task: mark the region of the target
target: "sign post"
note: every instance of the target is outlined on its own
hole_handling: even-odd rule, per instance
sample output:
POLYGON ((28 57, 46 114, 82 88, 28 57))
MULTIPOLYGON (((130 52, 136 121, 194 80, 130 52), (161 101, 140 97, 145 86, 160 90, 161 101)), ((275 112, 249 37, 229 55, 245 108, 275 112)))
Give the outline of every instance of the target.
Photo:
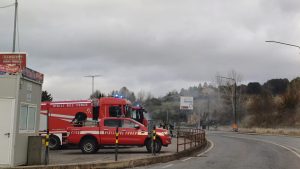
POLYGON ((156 127, 154 124, 152 134, 152 152, 155 157, 156 153, 156 127))
POLYGON ((116 136, 115 141, 115 161, 119 160, 118 159, 118 146, 119 142, 118 138, 119 134, 119 127, 116 127, 116 134, 115 138, 116 136))

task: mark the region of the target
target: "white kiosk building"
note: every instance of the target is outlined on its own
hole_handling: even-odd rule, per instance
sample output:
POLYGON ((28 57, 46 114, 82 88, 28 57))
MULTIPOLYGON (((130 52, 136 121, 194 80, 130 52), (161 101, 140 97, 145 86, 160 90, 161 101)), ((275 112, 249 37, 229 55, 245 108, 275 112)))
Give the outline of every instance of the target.
POLYGON ((27 161, 28 136, 37 136, 38 134, 39 117, 41 97, 43 78, 43 74, 39 73, 28 68, 23 68, 22 71, 15 73, 10 73, 4 72, 0 70, 0 167, 10 167, 20 165, 26 165, 27 161))

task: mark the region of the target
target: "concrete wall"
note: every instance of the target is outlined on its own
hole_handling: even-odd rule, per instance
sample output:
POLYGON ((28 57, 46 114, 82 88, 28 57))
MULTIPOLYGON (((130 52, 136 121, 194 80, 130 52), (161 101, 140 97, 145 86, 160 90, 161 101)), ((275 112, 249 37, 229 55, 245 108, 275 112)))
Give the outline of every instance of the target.
MULTIPOLYGON (((9 133, 10 131, 9 145, 6 145, 10 148, 14 148, 13 140, 15 139, 17 133, 14 132, 16 126, 14 125, 16 121, 16 116, 17 116, 16 112, 17 106, 16 106, 18 101, 17 100, 17 94, 19 86, 19 82, 20 76, 18 75, 1 75, 0 78, 0 97, 4 99, 6 99, 10 98, 15 99, 15 109, 14 113, 10 114, 10 115, 5 113, 7 112, 2 112, 1 117, 1 123, 7 123, 7 125, 12 125, 8 128, 10 128, 9 133)), ((9 152, 7 155, 12 162, 13 160, 13 153, 10 149, 9 152)), ((10 164, 2 164, 5 165, 12 165, 10 164)), ((4 142, 5 144, 5 140, 3 140, 4 142)), ((5 153, 7 152, 3 152, 1 153, 5 153)))
POLYGON ((0 97, 3 98, 16 98, 16 94, 17 86, 18 86, 17 81, 19 77, 17 76, 11 76, 5 75, 7 76, 1 75, 0 78, 0 97))
MULTIPOLYGON (((25 78, 21 78, 20 84, 18 101, 18 105, 22 103, 36 105, 37 107, 37 111, 35 119, 36 119, 35 126, 35 131, 31 132, 19 132, 19 121, 20 116, 18 115, 17 121, 16 125, 17 124, 15 132, 19 134, 16 135, 15 149, 14 151, 15 157, 15 161, 14 165, 19 165, 26 164, 27 160, 27 155, 28 137, 30 136, 34 136, 38 135, 39 123, 39 116, 41 99, 42 85, 35 82, 25 78), (18 141, 21 140, 23 141, 18 141)), ((20 113, 20 107, 19 105, 18 107, 18 113, 20 113)))

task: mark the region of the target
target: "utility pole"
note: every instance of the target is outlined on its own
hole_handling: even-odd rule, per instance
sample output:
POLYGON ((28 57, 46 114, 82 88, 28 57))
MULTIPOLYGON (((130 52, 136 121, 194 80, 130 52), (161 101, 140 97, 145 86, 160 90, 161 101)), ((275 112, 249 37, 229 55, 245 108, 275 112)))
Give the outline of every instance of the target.
POLYGON ((88 75, 83 77, 91 77, 92 79, 92 95, 94 92, 94 78, 96 77, 100 77, 103 75, 88 75))
POLYGON ((167 109, 167 123, 168 125, 169 117, 169 113, 167 109))
POLYGON ((15 0, 15 11, 14 20, 14 24, 13 39, 13 45, 12 52, 15 52, 16 40, 16 36, 17 22, 18 7, 18 2, 19 1, 15 0))
POLYGON ((207 112, 208 110, 207 114, 208 112, 207 119, 208 122, 207 125, 209 131, 210 121, 210 100, 208 92, 207 95, 207 112))
POLYGON ((234 80, 234 122, 235 126, 233 127, 237 127, 233 129, 237 131, 238 130, 237 119, 237 112, 236 111, 237 107, 236 104, 237 106, 236 102, 237 104, 236 97, 237 99, 236 92, 237 86, 235 78, 234 80))
POLYGON ((237 105, 236 98, 237 98, 236 95, 236 90, 237 86, 236 79, 227 77, 219 76, 217 76, 217 77, 225 79, 232 80, 234 83, 234 91, 233 100, 234 104, 233 102, 234 106, 233 104, 234 119, 233 121, 234 121, 232 126, 233 130, 233 131, 237 132, 238 130, 237 119, 237 115, 236 106, 237 108, 236 103, 237 105))

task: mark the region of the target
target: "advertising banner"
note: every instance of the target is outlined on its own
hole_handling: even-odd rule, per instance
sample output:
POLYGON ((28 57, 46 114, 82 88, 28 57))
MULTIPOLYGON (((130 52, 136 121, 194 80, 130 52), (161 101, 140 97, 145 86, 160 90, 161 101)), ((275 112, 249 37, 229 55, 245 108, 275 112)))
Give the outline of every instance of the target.
POLYGON ((185 97, 181 96, 180 99, 180 110, 193 110, 193 97, 185 97))
POLYGON ((12 73, 16 73, 17 72, 12 72, 12 69, 14 69, 14 67, 17 67, 20 68, 16 71, 20 71, 19 72, 25 68, 26 66, 26 53, 0 53, 0 65, 2 65, 2 69, 0 70, 1 72, 3 68, 8 69, 6 72, 12 73), (4 68, 3 66, 4 64, 4 68))
POLYGON ((22 76, 37 82, 42 83, 43 83, 44 77, 44 75, 43 74, 28 68, 25 68, 22 72, 22 76))
POLYGON ((19 66, 13 65, 1 65, 0 63, 0 72, 6 73, 4 72, 11 73, 15 73, 20 72, 20 70, 19 66))

